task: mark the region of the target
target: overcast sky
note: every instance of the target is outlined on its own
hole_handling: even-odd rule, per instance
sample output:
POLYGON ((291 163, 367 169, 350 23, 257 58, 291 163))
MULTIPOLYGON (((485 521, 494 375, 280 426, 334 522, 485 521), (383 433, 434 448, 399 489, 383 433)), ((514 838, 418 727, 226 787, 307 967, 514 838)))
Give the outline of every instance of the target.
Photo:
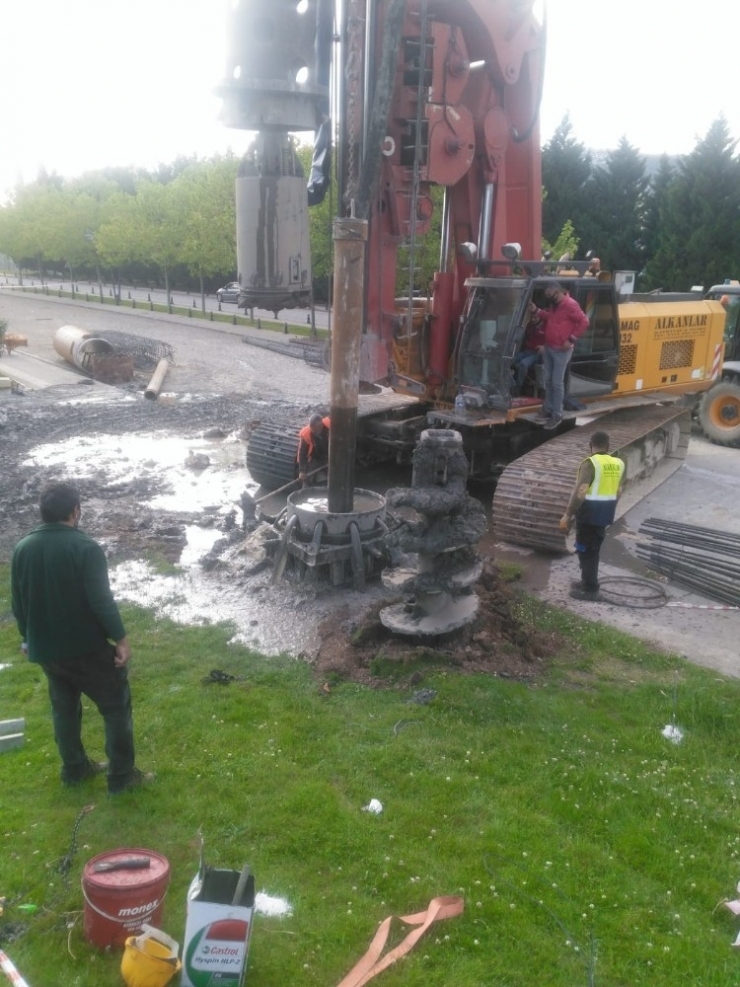
MULTIPOLYGON (((33 181, 40 166, 68 177, 110 165, 137 165, 149 168, 195 152, 202 157, 230 148, 240 155, 249 144, 249 134, 226 129, 218 120, 219 100, 211 94, 224 73, 227 0, 2 0, 0 20, 3 42, 0 57, 0 196, 20 180, 33 181)), ((611 150, 623 135, 643 153, 688 153, 722 113, 734 137, 740 138, 740 101, 737 84, 740 5, 736 0, 706 0, 699 6, 666 0, 549 0, 547 66, 541 118, 543 142, 569 112, 575 137, 592 149, 611 150)))

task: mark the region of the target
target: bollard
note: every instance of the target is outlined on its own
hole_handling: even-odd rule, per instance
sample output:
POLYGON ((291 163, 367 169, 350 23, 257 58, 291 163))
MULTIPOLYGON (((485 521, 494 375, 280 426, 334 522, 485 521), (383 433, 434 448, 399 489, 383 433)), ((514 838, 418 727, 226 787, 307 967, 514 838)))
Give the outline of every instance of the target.
POLYGON ((310 314, 307 314, 306 319, 306 324, 309 325, 311 324, 311 319, 310 314))
POLYGON ((192 308, 196 308, 196 302, 194 299, 192 302, 192 308))
POLYGON ((258 316, 257 323, 257 328, 260 329, 262 328, 261 322, 261 318, 259 317, 258 316))
POLYGON ((284 324, 284 331, 283 329, 284 334, 287 334, 288 332, 288 327, 287 320, 284 324))
POLYGON ((136 298, 132 299, 132 309, 135 309, 136 307, 136 298))
POLYGON ((129 291, 127 292, 129 301, 132 297, 131 292, 129 291))
POLYGON ((149 292, 147 299, 151 304, 152 298, 151 300, 151 295, 149 292))
POLYGON ((210 310, 209 313, 209 319, 210 321, 214 321, 214 314, 212 310, 210 310))

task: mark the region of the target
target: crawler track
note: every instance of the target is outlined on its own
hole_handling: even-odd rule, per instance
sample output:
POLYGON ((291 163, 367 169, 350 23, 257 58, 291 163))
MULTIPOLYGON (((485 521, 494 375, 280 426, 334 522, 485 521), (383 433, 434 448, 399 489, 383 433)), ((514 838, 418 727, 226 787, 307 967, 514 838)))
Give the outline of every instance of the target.
POLYGON ((493 500, 493 523, 497 540, 557 553, 567 552, 566 537, 558 528, 558 522, 565 512, 580 463, 589 453, 589 437, 596 431, 607 431, 611 439, 611 451, 625 461, 627 467, 617 514, 622 513, 671 475, 685 459, 690 433, 690 412, 686 408, 673 404, 620 409, 545 443, 507 466, 498 480, 493 500))

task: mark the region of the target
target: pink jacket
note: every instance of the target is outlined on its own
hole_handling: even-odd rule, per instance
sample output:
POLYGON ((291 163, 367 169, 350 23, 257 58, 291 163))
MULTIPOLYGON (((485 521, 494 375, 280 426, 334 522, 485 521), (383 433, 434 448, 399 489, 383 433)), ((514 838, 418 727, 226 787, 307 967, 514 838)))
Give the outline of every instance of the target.
POLYGON ((589 319, 574 299, 568 295, 563 295, 557 305, 552 309, 546 310, 538 309, 537 313, 544 327, 545 346, 552 348, 563 348, 569 341, 574 343, 589 327, 589 319))

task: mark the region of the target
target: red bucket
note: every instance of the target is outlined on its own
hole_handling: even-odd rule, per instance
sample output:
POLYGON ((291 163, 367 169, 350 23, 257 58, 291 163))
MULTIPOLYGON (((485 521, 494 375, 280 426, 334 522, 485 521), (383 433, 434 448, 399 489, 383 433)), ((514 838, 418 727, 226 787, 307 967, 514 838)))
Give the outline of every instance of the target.
POLYGON ((94 857, 84 865, 82 877, 82 890, 85 901, 83 927, 85 937, 89 943, 100 948, 124 947, 126 939, 140 932, 143 924, 159 927, 165 897, 170 879, 169 861, 163 856, 147 849, 118 849, 94 857))

